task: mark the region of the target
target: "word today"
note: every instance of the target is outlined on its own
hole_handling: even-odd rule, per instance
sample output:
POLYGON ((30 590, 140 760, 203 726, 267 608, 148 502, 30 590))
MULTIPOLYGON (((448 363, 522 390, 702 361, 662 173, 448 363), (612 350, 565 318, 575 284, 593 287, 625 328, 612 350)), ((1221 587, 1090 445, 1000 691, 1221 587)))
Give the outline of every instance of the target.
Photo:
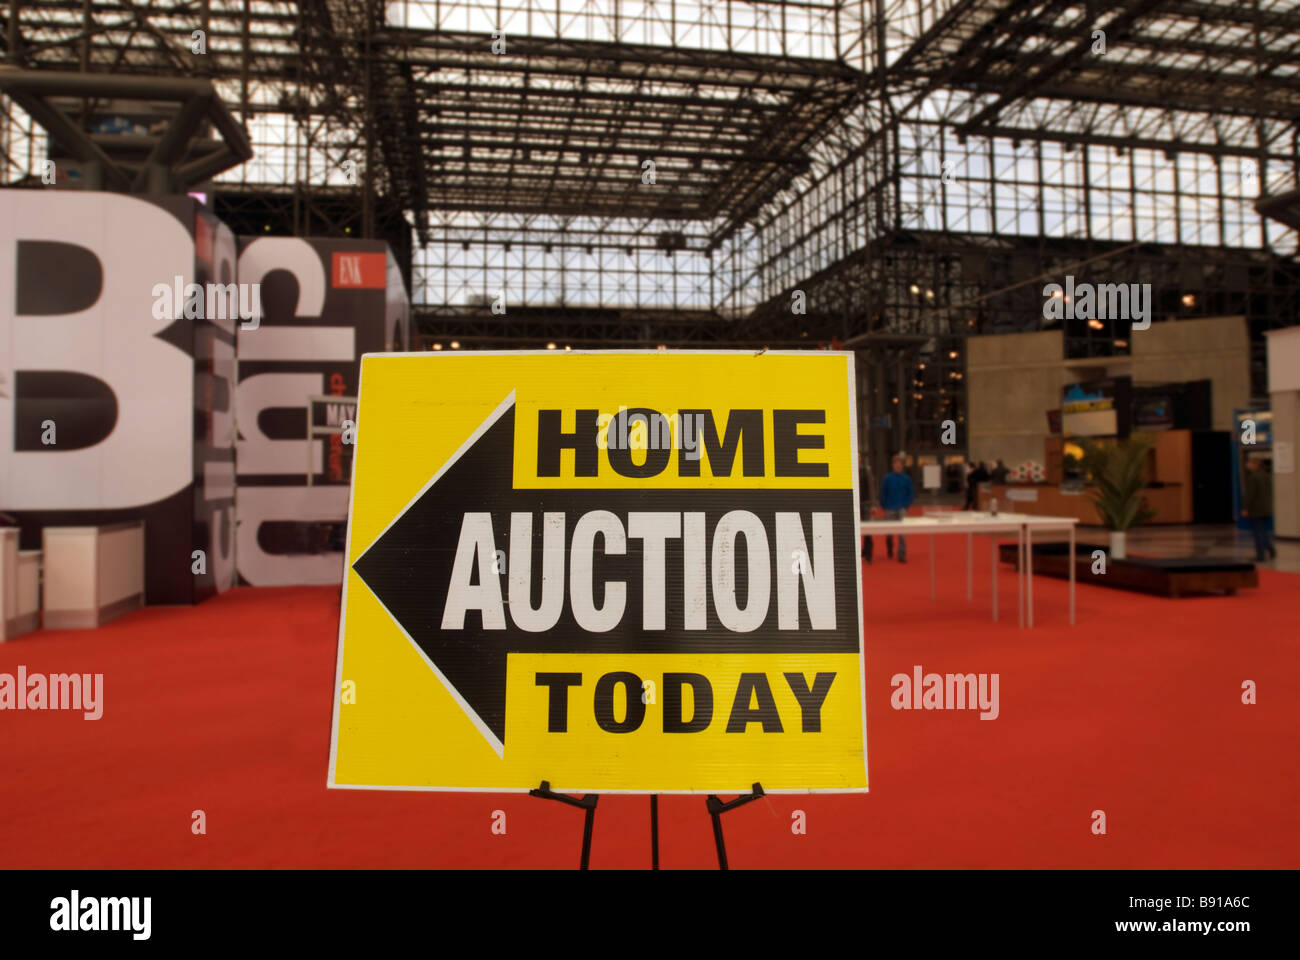
MULTIPOLYGON (((596 723, 607 733, 625 734, 638 730, 646 718, 647 704, 655 702, 642 692, 654 682, 645 682, 633 672, 619 671, 602 674, 594 684, 593 706, 596 723), (615 689, 622 686, 623 697, 616 697, 615 689), (616 700, 622 700, 617 709, 622 718, 616 718, 616 700)), ((662 728, 664 733, 695 733, 708 729, 714 718, 714 687, 707 677, 694 673, 666 673, 662 675, 662 728), (691 717, 685 717, 683 688, 690 687, 691 717)), ((724 731, 743 735, 751 723, 759 724, 765 733, 785 733, 768 674, 761 672, 741 672, 724 731)), ((821 711, 837 673, 818 672, 811 684, 803 672, 792 671, 782 674, 800 707, 800 724, 803 733, 821 733, 821 711)), ((548 733, 568 732, 570 687, 582 687, 585 679, 581 672, 563 673, 536 673, 536 685, 548 687, 548 733)))

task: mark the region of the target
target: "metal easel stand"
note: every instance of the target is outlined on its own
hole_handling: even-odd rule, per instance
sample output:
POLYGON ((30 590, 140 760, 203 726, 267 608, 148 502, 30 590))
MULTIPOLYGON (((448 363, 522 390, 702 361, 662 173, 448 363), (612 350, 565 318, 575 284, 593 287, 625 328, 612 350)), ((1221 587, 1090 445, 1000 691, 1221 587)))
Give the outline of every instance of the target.
POLYGON ((599 796, 595 794, 586 794, 579 799, 551 791, 549 781, 543 780, 538 788, 529 791, 530 795, 560 802, 586 810, 580 865, 581 870, 588 870, 595 812, 599 796))
MULTIPOLYGON (((529 795, 556 801, 585 810, 583 841, 579 868, 585 870, 589 869, 590 852, 598 794, 588 794, 577 798, 551 791, 549 781, 542 781, 539 787, 529 791, 529 795)), ((707 796, 706 805, 711 818, 720 870, 727 870, 728 866, 720 814, 765 796, 761 784, 754 782, 751 793, 737 796, 733 801, 723 802, 715 795, 707 796)), ((658 795, 652 794, 650 798, 650 815, 652 858, 652 870, 659 870, 658 795)))
POLYGON ((751 793, 738 796, 733 800, 724 803, 715 795, 708 796, 706 802, 707 809, 711 817, 719 865, 719 870, 729 870, 720 815, 723 813, 765 796, 761 784, 754 782, 751 793))

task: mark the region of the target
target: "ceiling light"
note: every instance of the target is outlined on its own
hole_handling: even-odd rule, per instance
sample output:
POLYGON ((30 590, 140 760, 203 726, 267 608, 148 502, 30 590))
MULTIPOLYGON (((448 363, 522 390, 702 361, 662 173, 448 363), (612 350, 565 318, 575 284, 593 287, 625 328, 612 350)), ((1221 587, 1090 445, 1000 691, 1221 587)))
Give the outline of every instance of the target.
POLYGON ((460 342, 455 340, 450 342, 451 350, 460 349, 460 342))
POLYGON ((549 342, 545 345, 547 350, 553 350, 557 349, 557 344, 554 342, 549 342))

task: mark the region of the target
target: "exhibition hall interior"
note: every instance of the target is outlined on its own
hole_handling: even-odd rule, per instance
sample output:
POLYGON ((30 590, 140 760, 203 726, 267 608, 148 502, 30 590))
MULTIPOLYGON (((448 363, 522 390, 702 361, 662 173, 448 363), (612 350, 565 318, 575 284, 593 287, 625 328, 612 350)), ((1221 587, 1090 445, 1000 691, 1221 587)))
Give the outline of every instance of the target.
POLYGON ((0 54, 0 869, 797 869, 1268 870, 1299 867, 1300 317, 1300 0, 1 0, 0 54))

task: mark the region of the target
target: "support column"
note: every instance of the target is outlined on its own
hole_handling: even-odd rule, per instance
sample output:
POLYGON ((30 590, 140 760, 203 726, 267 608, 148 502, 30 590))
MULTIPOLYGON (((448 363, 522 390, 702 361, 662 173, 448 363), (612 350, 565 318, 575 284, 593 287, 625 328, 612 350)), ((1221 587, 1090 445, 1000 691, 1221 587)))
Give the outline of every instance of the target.
POLYGON ((1276 535, 1283 537, 1300 537, 1300 476, 1296 472, 1296 451, 1300 441, 1300 328, 1290 327, 1265 332, 1267 340, 1273 463, 1274 527, 1276 535))

